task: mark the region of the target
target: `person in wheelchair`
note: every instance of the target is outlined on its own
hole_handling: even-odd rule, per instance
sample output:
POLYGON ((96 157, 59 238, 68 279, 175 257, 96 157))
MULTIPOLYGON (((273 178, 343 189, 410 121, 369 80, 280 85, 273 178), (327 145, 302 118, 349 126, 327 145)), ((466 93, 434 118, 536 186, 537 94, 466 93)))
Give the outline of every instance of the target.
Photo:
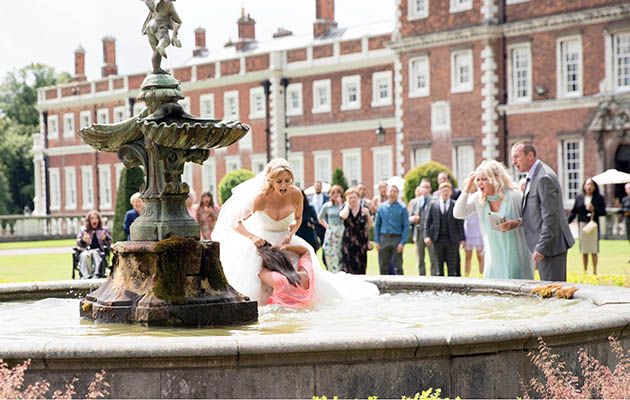
POLYGON ((81 279, 86 279, 96 277, 105 277, 105 263, 103 263, 112 241, 112 238, 107 227, 103 226, 102 219, 98 211, 92 210, 86 216, 84 225, 80 230, 77 236, 77 245, 80 251, 79 258, 79 268, 81 279))

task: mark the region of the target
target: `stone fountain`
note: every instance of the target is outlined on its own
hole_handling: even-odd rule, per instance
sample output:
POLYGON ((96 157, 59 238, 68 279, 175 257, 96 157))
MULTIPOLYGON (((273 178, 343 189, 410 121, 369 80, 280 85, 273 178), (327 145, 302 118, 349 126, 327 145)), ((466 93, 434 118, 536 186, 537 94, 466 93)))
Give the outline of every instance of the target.
POLYGON ((126 167, 143 166, 146 181, 140 192, 146 206, 131 227, 131 241, 116 243, 113 247, 114 272, 103 286, 89 294, 81 302, 81 317, 99 322, 135 322, 151 325, 213 326, 249 322, 257 319, 257 303, 240 294, 227 283, 219 258, 219 243, 199 240, 199 224, 188 215, 185 203, 190 188, 181 179, 185 162, 203 163, 210 156, 210 149, 229 146, 245 136, 250 128, 240 122, 205 119, 188 114, 177 101, 183 99, 179 81, 160 67, 161 59, 166 56, 164 49, 171 43, 178 46, 177 32, 181 22, 171 2, 156 2, 145 0, 150 12, 143 30, 148 36, 153 52, 153 73, 146 76, 137 99, 146 102, 146 107, 140 114, 115 124, 96 124, 81 130, 79 134, 85 142, 100 151, 115 152, 126 167), (169 39, 169 29, 174 31, 169 39))

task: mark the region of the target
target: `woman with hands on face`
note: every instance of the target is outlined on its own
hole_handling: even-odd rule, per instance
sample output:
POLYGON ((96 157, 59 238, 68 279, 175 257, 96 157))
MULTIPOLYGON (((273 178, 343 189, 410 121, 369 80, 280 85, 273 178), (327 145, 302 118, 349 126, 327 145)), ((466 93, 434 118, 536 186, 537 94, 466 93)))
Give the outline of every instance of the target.
POLYGON ((319 216, 320 224, 326 229, 323 246, 327 268, 332 272, 338 272, 343 270, 342 251, 342 240, 344 229, 344 223, 340 216, 340 212, 343 207, 345 201, 342 187, 338 185, 333 185, 329 192, 330 200, 323 205, 320 211, 319 216))
POLYGON ((533 264, 530 252, 527 246, 522 228, 521 209, 522 193, 518 190, 503 165, 497 161, 489 160, 482 163, 467 179, 463 193, 458 199, 454 208, 454 217, 460 219, 464 219, 468 216, 475 213, 479 214, 482 237, 484 244, 484 277, 498 279, 533 279, 533 264), (479 190, 474 192, 475 184, 479 190))

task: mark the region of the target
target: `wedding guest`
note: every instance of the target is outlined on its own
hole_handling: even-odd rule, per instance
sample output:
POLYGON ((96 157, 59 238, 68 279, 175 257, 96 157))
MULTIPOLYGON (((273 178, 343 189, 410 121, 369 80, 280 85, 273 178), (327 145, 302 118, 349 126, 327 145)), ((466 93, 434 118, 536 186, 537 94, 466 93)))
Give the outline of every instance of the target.
MULTIPOLYGON (((450 178, 447 172, 443 171, 438 174, 437 179, 438 187, 443 183, 449 183, 453 187, 452 191, 452 195, 451 195, 453 200, 457 200, 461 192, 458 189, 454 188, 453 183, 450 179, 450 178)), ((438 199, 440 197, 440 193, 439 189, 434 192, 433 193, 433 197, 434 199, 438 199)))
POLYGON ((343 221, 344 225, 344 230, 342 238, 342 260, 344 271, 353 274, 365 274, 367 265, 368 233, 371 226, 371 219, 368 207, 361 207, 358 190, 354 188, 350 188, 345 193, 346 203, 340 212, 340 217, 343 221))
POLYGON ((82 280, 95 277, 105 277, 105 271, 101 269, 103 265, 102 261, 105 253, 105 248, 111 246, 112 238, 107 227, 103 226, 101 215, 97 211, 93 210, 86 215, 84 224, 77 235, 76 245, 82 250, 79 256, 79 269, 82 280))
POLYGON ((439 198, 431 203, 425 223, 425 244, 434 247, 437 266, 437 276, 444 276, 444 264, 446 264, 448 276, 461 276, 461 268, 460 263, 459 248, 464 246, 465 237, 463 225, 463 221, 456 219, 453 215, 453 210, 455 202, 451 197, 453 193, 452 185, 448 182, 442 182, 439 187, 439 198))
POLYGON ((464 223, 464 230, 466 239, 464 244, 465 256, 465 272, 464 276, 470 276, 472 266, 473 250, 476 254, 480 273, 483 275, 484 271, 484 247, 481 233, 479 216, 477 214, 473 214, 465 218, 464 223))
POLYGON ((379 268, 381 275, 395 274, 396 275, 403 275, 403 259, 402 255, 404 247, 409 235, 409 219, 407 209, 398 201, 399 189, 396 185, 389 185, 387 188, 387 201, 381 204, 378 208, 376 213, 374 233, 375 246, 378 252, 379 268), (390 270, 390 262, 394 267, 390 270))
POLYGON ((310 205, 302 190, 303 199, 302 222, 295 234, 303 239, 312 246, 316 252, 321 246, 315 227, 319 224, 315 210, 312 205, 310 205))
POLYGON ((130 204, 132 205, 132 209, 127 211, 124 218, 123 227, 124 232, 127 236, 127 241, 131 240, 130 232, 130 228, 132 224, 140 215, 144 206, 144 202, 141 197, 141 193, 135 192, 130 198, 130 204))
POLYGON ((504 226, 503 229, 514 229, 522 225, 526 240, 534 260, 537 264, 541 280, 550 281, 566 281, 566 261, 568 249, 573 246, 574 240, 564 214, 562 191, 557 175, 550 167, 537 158, 536 148, 531 142, 523 141, 513 145, 511 154, 512 158, 512 164, 522 173, 527 173, 526 184, 522 206, 522 219, 504 226))
POLYGON ((196 209, 196 219, 200 226, 200 236, 201 240, 211 240, 211 235, 218 217, 219 209, 214 203, 212 194, 208 192, 204 192, 201 196, 199 203, 196 209))
MULTIPOLYGON (((329 196, 325 193, 322 192, 323 185, 321 181, 315 181, 313 186, 315 193, 308 196, 308 200, 309 204, 313 207, 317 216, 319 216, 322 208, 325 203, 329 201, 329 196)), ((315 225, 315 230, 320 244, 324 243, 326 228, 320 224, 319 219, 315 225)), ((326 264, 326 260, 324 254, 323 256, 324 264, 326 264)))
POLYGON ((521 224, 522 219, 521 214, 522 193, 517 188, 504 166, 496 160, 485 161, 467 178, 463 191, 454 208, 454 216, 459 219, 463 219, 471 215, 479 215, 480 227, 484 245, 484 278, 497 279, 533 279, 533 261, 521 224))
POLYGON ((431 184, 429 180, 423 179, 415 191, 415 198, 410 201, 408 206, 409 214, 409 220, 412 238, 416 248, 416 253, 418 265, 418 271, 421 276, 426 275, 425 258, 425 249, 429 256, 431 271, 431 275, 437 275, 437 265, 432 246, 427 246, 424 242, 425 233, 424 230, 424 225, 431 201, 431 184))
POLYGON ((588 272, 588 255, 591 255, 593 267, 593 274, 597 274, 598 257, 599 249, 599 217, 606 215, 606 207, 604 198, 600 193, 597 183, 590 178, 587 178, 582 187, 582 193, 578 194, 575 199, 574 205, 568 218, 569 225, 577 216, 578 223, 579 245, 583 263, 584 273, 588 272), (592 229, 588 226, 591 221, 597 225, 592 229))
POLYGON ((366 186, 362 183, 358 183, 356 187, 357 191, 359 195, 359 200, 360 206, 361 208, 365 207, 369 209, 372 207, 371 200, 366 197, 366 186))
POLYGON ((262 268, 259 276, 266 288, 271 291, 267 300, 267 304, 273 304, 287 307, 302 308, 311 306, 315 289, 315 284, 313 267, 308 249, 298 245, 287 245, 279 247, 267 243, 257 249, 262 259, 262 268), (291 252, 299 256, 294 269, 290 256, 291 252))
POLYGON ((188 213, 190 217, 196 220, 197 216, 197 205, 195 204, 197 199, 196 193, 194 190, 190 189, 188 196, 185 202, 186 207, 188 213))
POLYGON ((343 270, 342 255, 342 241, 344 226, 339 214, 344 203, 344 198, 343 189, 338 185, 333 185, 329 192, 330 200, 323 205, 318 216, 320 224, 326 229, 323 245, 324 257, 326 261, 326 266, 329 271, 334 272, 338 272, 343 270))
MULTIPOLYGON (((622 198, 621 203, 621 210, 623 218, 624 217, 626 238, 630 245, 630 182, 625 184, 625 190, 626 196, 622 198)), ((630 263, 630 259, 629 257, 628 263, 630 263)))
POLYGON ((388 185, 386 181, 381 181, 378 185, 378 191, 377 195, 372 198, 371 203, 371 208, 370 210, 372 214, 375 214, 380 205, 386 203, 388 200, 388 185))

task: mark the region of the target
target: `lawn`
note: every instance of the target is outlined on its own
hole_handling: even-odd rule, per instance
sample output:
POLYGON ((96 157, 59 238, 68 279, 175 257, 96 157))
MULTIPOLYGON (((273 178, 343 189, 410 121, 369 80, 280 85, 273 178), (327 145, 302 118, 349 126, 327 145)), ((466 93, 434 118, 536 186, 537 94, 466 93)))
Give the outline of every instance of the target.
POLYGON ((75 239, 62 239, 60 240, 39 241, 23 242, 12 242, 0 243, 0 250, 16 249, 39 248, 62 247, 71 247, 75 245, 76 241, 75 239))
MULTIPOLYGON (((608 241, 600 241, 600 250, 598 271, 599 275, 595 276, 590 273, 584 276, 578 243, 571 249, 568 256, 568 280, 572 282, 626 286, 630 286, 630 265, 628 261, 630 250, 626 241, 608 241)), ((0 256, 0 282, 14 282, 56 280, 71 279, 71 253, 66 254, 40 254, 36 255, 0 256)), ((0 249, 15 248, 39 248, 60 246, 67 247, 72 246, 73 240, 56 240, 58 241, 13 243, 11 248, 8 243, 0 243, 0 249)), ((403 258, 403 268, 406 276, 417 276, 415 250, 413 245, 409 244, 405 246, 403 258)), ((368 275, 378 275, 377 253, 373 250, 368 253, 368 275)), ((473 257, 472 276, 480 276, 475 258, 473 257)), ((426 264, 430 265, 427 257, 426 264)))

